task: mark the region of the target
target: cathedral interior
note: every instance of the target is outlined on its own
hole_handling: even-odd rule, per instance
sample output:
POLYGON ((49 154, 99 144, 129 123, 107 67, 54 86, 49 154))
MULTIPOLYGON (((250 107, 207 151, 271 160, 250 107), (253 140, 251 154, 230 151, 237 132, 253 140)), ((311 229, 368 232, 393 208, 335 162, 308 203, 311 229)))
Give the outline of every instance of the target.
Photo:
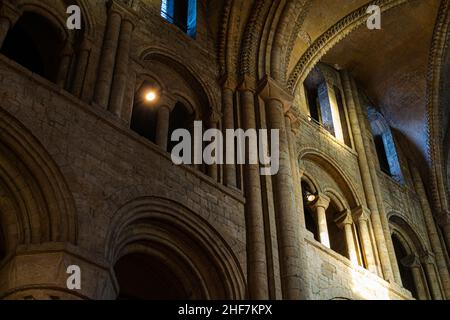
POLYGON ((450 300, 449 260, 450 236, 450 135, 450 0, 0 0, 0 299, 11 300, 243 300, 450 300), (173 132, 180 128, 192 133, 194 121, 202 121, 205 129, 279 130, 279 171, 273 175, 260 175, 260 163, 174 164, 171 158, 173 132), (68 286, 68 268, 75 265, 82 274, 78 288, 68 286), (70 29, 68 7, 79 8, 80 26, 70 29), (370 26, 370 18, 380 22, 380 28, 370 26))

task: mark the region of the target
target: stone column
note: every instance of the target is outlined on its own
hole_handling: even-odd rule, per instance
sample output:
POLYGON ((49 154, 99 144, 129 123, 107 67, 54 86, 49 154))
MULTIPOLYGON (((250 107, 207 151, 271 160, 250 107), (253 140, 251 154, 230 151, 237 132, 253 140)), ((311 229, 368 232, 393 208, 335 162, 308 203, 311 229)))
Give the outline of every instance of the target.
POLYGON ((121 27, 118 50, 117 51, 116 62, 114 72, 109 109, 112 113, 119 117, 121 117, 125 91, 127 85, 128 73, 129 57, 131 44, 132 32, 134 27, 130 17, 122 19, 121 27))
POLYGON ((129 70, 128 85, 125 93, 124 100, 124 107, 122 111, 122 115, 121 117, 127 124, 131 124, 131 119, 133 110, 135 95, 136 83, 137 79, 136 71, 132 70, 129 70))
POLYGON ((0 4, 0 49, 1 49, 9 31, 15 24, 19 18, 21 14, 13 5, 5 1, 2 1, 4 2, 0 4))
POLYGON ((163 104, 158 108, 157 115, 156 127, 155 140, 156 144, 160 147, 165 151, 167 151, 169 125, 171 108, 170 104, 163 104))
MULTIPOLYGON (((223 125, 223 131, 225 151, 224 154, 224 162, 226 159, 226 146, 227 142, 226 135, 226 129, 235 129, 234 118, 234 90, 236 86, 232 80, 226 79, 222 86, 222 103, 223 125)), ((224 173, 223 180, 225 185, 231 187, 237 187, 236 166, 234 162, 233 164, 224 164, 224 173)), ((233 160, 236 161, 236 156, 233 160)))
MULTIPOLYGON (((366 154, 367 162, 371 178, 377 208, 378 208, 377 215, 372 214, 376 221, 376 224, 381 223, 381 229, 383 232, 385 241, 381 244, 385 245, 385 250, 389 258, 392 275, 392 280, 395 280, 399 284, 402 282, 393 244, 386 212, 384 207, 383 198, 378 177, 378 171, 373 161, 377 154, 373 154, 371 146, 373 143, 372 139, 369 139, 366 133, 370 131, 366 126, 367 114, 362 109, 358 96, 354 98, 356 113, 358 117, 362 134, 362 138, 366 154)), ((353 79, 350 78, 351 87, 353 88, 353 92, 357 93, 357 87, 353 79)), ((381 260, 384 254, 383 252, 380 256, 381 260)), ((378 250, 380 251, 384 251, 383 247, 378 250)), ((372 220, 372 224, 375 226, 372 220)))
POLYGON ((10 21, 7 17, 1 16, 0 17, 0 48, 2 47, 4 40, 5 40, 11 26, 11 22, 10 21))
MULTIPOLYGON (((363 137, 365 133, 361 128, 357 112, 357 108, 354 95, 357 94, 352 87, 351 79, 348 73, 344 71, 342 74, 342 79, 345 98, 347 103, 349 118, 354 138, 355 147, 358 154, 358 159, 364 191, 366 196, 367 204, 371 212, 370 216, 376 241, 377 241, 384 278, 387 280, 394 280, 390 257, 388 251, 385 236, 386 236, 381 222, 380 213, 378 209, 378 205, 373 185, 369 164, 368 156, 366 153, 363 137)), ((369 265, 369 270, 370 270, 376 273, 376 267, 373 260, 369 265)), ((373 258, 373 254, 370 252, 370 258, 373 258)), ((364 224, 366 229, 368 224, 364 224)))
MULTIPOLYGON (((219 168, 217 163, 209 165, 208 164, 207 170, 208 176, 212 178, 214 181, 218 182, 219 174, 219 168)), ((209 125, 209 129, 218 129, 219 127, 220 116, 217 112, 213 112, 210 116, 209 125)), ((217 153, 216 155, 216 159, 219 160, 217 157, 217 153)), ((216 152, 218 151, 217 149, 216 152)))
POLYGON ((66 40, 66 43, 61 53, 61 58, 57 76, 56 83, 59 87, 64 88, 65 88, 69 72, 73 54, 73 50, 69 40, 66 40))
POLYGON ((450 292, 449 273, 447 267, 443 249, 441 243, 430 206, 428 201, 421 177, 417 169, 415 168, 411 170, 416 191, 417 191, 421 205, 426 227, 432 250, 435 255, 436 259, 436 263, 439 270, 439 274, 442 280, 445 291, 446 297, 450 299, 450 292))
POLYGON ((361 206, 353 210, 352 215, 353 213, 353 220, 357 222, 361 239, 362 249, 363 249, 363 253, 366 259, 368 270, 376 274, 377 274, 377 269, 373 249, 370 238, 370 235, 368 227, 369 213, 367 209, 361 206))
POLYGON ((443 300, 443 298, 441 288, 440 280, 436 271, 435 264, 435 260, 433 256, 430 252, 426 252, 421 258, 422 262, 422 264, 424 267, 430 289, 431 295, 434 300, 443 300))
POLYGON ((77 97, 81 97, 84 82, 86 75, 89 59, 91 47, 92 45, 91 40, 85 37, 82 42, 78 52, 78 59, 76 67, 76 71, 72 85, 72 93, 77 97))
POLYGON ((308 295, 308 288, 305 277, 302 273, 305 269, 305 258, 301 249, 300 228, 295 205, 295 193, 293 187, 289 148, 287 134, 285 124, 285 113, 290 107, 293 98, 275 81, 269 77, 265 77, 260 85, 259 90, 261 96, 264 100, 267 119, 268 129, 272 129, 279 130, 279 170, 277 174, 272 177, 275 209, 277 224, 277 230, 280 261, 280 272, 282 281, 283 295, 283 299, 305 299, 308 295))
POLYGON ((406 267, 410 269, 412 273, 414 282, 415 290, 416 288, 417 298, 420 300, 429 300, 429 296, 422 270, 420 262, 418 258, 414 253, 402 259, 401 263, 406 267))
POLYGON ((351 213, 349 210, 345 210, 345 211, 336 221, 336 222, 339 227, 344 229, 346 240, 347 249, 350 261, 351 261, 353 265, 357 266, 358 265, 358 258, 355 245, 355 241, 353 231, 353 221, 351 213))
POLYGON ((117 6, 114 1, 109 10, 109 14, 107 26, 106 28, 98 73, 96 89, 95 88, 94 102, 101 107, 106 109, 109 101, 111 86, 113 79, 113 67, 115 63, 121 23, 122 18, 116 7, 117 6))
POLYGON ((292 175, 293 181, 293 185, 295 192, 295 198, 297 213, 299 217, 300 225, 303 229, 306 228, 305 219, 303 209, 303 197, 301 187, 301 178, 303 175, 303 170, 301 173, 300 170, 298 160, 296 142, 296 132, 298 132, 299 126, 299 116, 295 108, 290 108, 285 118, 285 122, 290 154, 292 175))
POLYGON ((330 245, 328 229, 327 223, 326 212, 330 202, 329 198, 323 194, 320 194, 315 202, 311 206, 315 214, 315 218, 318 228, 320 242, 325 246, 329 248, 331 247, 330 245))
MULTIPOLYGON (((244 166, 244 193, 246 200, 245 206, 247 231, 247 252, 249 299, 269 299, 266 250, 265 246, 264 225, 264 221, 262 204, 261 185, 259 168, 259 164, 249 164, 248 157, 250 152, 256 152, 256 150, 250 150, 247 146, 246 151, 246 163, 244 166)), ((256 129, 256 122, 254 96, 254 80, 245 78, 239 89, 241 105, 243 130, 256 129)))

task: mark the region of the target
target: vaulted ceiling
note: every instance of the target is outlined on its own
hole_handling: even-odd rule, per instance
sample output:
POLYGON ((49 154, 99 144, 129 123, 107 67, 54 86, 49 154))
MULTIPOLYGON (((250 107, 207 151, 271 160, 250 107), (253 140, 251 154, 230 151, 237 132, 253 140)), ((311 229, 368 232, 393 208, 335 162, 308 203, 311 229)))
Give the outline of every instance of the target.
POLYGON ((211 14, 211 28, 216 35, 219 61, 223 75, 237 82, 245 74, 258 79, 267 74, 279 81, 292 91, 303 81, 310 70, 319 60, 337 67, 349 69, 351 73, 365 90, 374 103, 404 140, 409 157, 416 160, 423 173, 432 171, 433 164, 443 167, 442 173, 447 177, 444 159, 448 156, 448 122, 450 103, 448 90, 449 68, 448 56, 450 0, 232 0, 210 0, 208 9, 221 14, 211 14), (382 9, 382 30, 370 30, 364 26, 367 16, 365 12, 369 4, 378 4, 382 9))

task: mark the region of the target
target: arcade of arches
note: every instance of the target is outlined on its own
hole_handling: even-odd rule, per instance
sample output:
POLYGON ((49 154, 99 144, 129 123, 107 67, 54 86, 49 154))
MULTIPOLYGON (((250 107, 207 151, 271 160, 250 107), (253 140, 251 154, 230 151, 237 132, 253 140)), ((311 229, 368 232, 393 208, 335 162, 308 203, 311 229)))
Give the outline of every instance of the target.
POLYGON ((449 155, 450 0, 288 0, 191 0, 187 1, 153 0, 0 0, 0 299, 446 299, 450 299, 449 258, 450 239, 449 155), (171 133, 180 128, 193 132, 194 121, 202 121, 205 129, 280 129, 280 170, 275 176, 260 176, 258 164, 173 165, 171 133), (366 26, 368 4, 381 6, 382 30, 369 30, 366 26), (81 30, 67 30, 67 6, 79 5, 83 17, 81 30), (83 275, 80 291, 66 288, 67 266, 78 265, 83 275))

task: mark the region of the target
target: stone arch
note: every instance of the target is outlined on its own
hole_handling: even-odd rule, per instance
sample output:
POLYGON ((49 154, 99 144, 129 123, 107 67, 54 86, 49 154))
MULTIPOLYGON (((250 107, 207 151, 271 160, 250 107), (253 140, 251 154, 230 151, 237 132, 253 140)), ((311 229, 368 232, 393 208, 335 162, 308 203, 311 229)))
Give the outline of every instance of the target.
POLYGON ((191 294, 188 298, 229 299, 242 299, 245 295, 245 289, 243 273, 236 258, 224 240, 208 223, 193 212, 174 201, 157 197, 141 197, 127 203, 116 212, 109 228, 105 256, 113 265, 122 257, 131 253, 143 253, 155 257, 163 257, 167 267, 180 279, 182 274, 186 273, 191 275, 181 282, 191 294), (178 267, 174 266, 178 263, 178 267))
POLYGON ((0 109, 0 222, 4 227, 3 229, 7 254, 12 252, 20 244, 38 244, 48 242, 69 242, 76 245, 77 239, 77 221, 75 208, 72 196, 61 172, 43 146, 14 118, 0 109))
MULTIPOLYGON (((352 32, 366 22, 367 16, 366 10, 368 6, 366 3, 365 5, 355 10, 343 18, 315 40, 313 44, 309 47, 299 60, 290 74, 287 81, 287 86, 290 91, 294 93, 299 83, 303 83, 306 77, 312 69, 328 51, 352 32)), ((381 11, 384 12, 391 9, 408 2, 410 0, 375 0, 371 4, 380 6, 381 11)))
POLYGON ((32 12, 45 18, 49 21, 58 29, 63 40, 68 40, 71 36, 69 31, 66 27, 66 23, 65 18, 62 14, 55 13, 54 8, 49 6, 49 5, 42 1, 26 0, 21 2, 17 4, 17 7, 22 13, 27 12, 32 12))
POLYGON ((427 246, 425 242, 420 235, 417 234, 411 226, 404 218, 397 214, 392 211, 388 216, 389 222, 393 232, 400 234, 403 239, 408 242, 408 247, 415 252, 420 255, 424 254, 427 250, 427 246))
POLYGON ((190 85, 195 92, 200 103, 204 114, 208 114, 208 112, 218 112, 219 103, 217 101, 217 96, 213 93, 212 89, 199 75, 194 66, 190 65, 188 61, 181 61, 176 53, 159 48, 146 48, 139 56, 140 61, 157 61, 169 67, 182 76, 190 85))
POLYGON ((328 187, 323 190, 323 193, 329 197, 332 203, 336 206, 336 211, 337 209, 340 213, 346 209, 350 209, 347 202, 341 194, 337 191, 331 188, 328 187))
POLYGON ((301 150, 298 158, 300 160, 308 160, 319 166, 323 170, 329 174, 337 184, 339 187, 343 197, 345 198, 350 208, 354 208, 361 204, 361 200, 356 188, 348 176, 333 159, 322 152, 314 148, 306 148, 301 150))

